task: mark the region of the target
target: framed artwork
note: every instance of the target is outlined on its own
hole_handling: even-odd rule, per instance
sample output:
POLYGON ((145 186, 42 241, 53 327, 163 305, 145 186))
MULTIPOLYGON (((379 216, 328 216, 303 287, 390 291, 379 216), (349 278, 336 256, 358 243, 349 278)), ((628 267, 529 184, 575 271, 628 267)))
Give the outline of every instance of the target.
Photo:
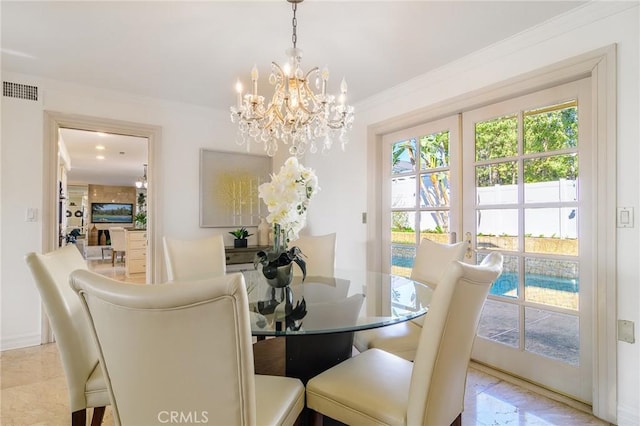
POLYGON ((258 195, 258 186, 263 183, 269 181, 272 170, 272 159, 266 156, 210 150, 202 148, 200 152, 200 227, 230 227, 257 226, 260 222, 260 218, 268 214, 266 207, 258 195))

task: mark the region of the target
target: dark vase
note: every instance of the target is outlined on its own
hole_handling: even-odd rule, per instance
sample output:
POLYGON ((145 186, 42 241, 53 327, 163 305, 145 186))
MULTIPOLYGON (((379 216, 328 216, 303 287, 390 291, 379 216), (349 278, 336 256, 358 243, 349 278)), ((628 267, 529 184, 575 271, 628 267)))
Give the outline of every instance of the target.
POLYGON ((274 235, 273 248, 270 250, 257 252, 254 261, 256 268, 258 264, 262 265, 262 272, 268 284, 274 288, 284 288, 291 284, 293 277, 293 263, 296 263, 301 269, 303 273, 303 281, 306 276, 306 266, 304 261, 301 257, 302 254, 297 247, 287 248, 287 242, 285 236, 279 224, 274 224, 273 229, 274 235))
POLYGON ((293 269, 292 267, 293 263, 289 263, 285 265, 279 265, 278 260, 274 260, 276 261, 269 262, 269 264, 263 267, 262 271, 269 285, 275 288, 282 288, 287 286, 291 284, 293 277, 293 269))
POLYGON ((247 246, 247 239, 235 239, 234 242, 234 248, 246 248, 247 246))

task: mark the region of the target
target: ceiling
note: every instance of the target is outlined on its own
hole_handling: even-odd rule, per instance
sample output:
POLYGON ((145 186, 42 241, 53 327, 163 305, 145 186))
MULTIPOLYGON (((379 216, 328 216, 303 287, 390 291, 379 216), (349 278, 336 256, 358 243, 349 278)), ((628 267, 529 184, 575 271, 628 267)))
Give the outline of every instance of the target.
MULTIPOLYGON (((251 68, 256 64, 260 75, 260 92, 267 92, 271 61, 284 63, 286 49, 291 47, 291 5, 284 0, 237 1, 1 1, 2 70, 43 77, 143 96, 189 103, 227 111, 235 102, 234 84, 239 78, 247 88, 251 68)), ((308 0, 298 6, 297 47, 304 49, 303 70, 327 66, 331 73, 328 92, 337 92, 341 80, 344 76, 349 84, 348 103, 355 103, 525 30, 582 5, 585 1, 359 1, 308 0)), ((71 140, 69 150, 74 164, 76 152, 71 140)))
POLYGON ((133 186, 137 180, 144 175, 144 166, 147 162, 148 143, 146 138, 119 135, 72 129, 60 129, 60 140, 63 144, 70 157, 70 170, 67 175, 68 184, 94 184, 124 186, 133 186), (96 158, 102 155, 102 159, 96 158))

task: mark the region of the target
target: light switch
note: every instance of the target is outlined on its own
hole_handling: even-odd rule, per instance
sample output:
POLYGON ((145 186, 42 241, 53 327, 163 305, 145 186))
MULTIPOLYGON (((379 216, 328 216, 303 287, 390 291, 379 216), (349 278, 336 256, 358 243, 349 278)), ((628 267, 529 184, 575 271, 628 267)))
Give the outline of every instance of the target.
POLYGON ((25 221, 30 222, 36 222, 37 220, 37 215, 38 209, 36 208, 27 208, 26 210, 26 214, 25 221))
POLYGON ((634 226, 633 209, 632 207, 617 207, 617 227, 622 228, 631 228, 634 226))

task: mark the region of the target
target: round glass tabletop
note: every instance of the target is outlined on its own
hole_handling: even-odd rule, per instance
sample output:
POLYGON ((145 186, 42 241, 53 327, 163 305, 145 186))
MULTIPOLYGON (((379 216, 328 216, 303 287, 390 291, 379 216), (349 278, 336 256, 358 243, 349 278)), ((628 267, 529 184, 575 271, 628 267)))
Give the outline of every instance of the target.
POLYGON ((260 270, 243 271, 248 293, 252 333, 256 336, 275 336, 325 334, 362 330, 385 326, 412 319, 425 314, 433 291, 430 287, 404 277, 372 272, 337 270, 334 277, 321 277, 307 276, 303 284, 300 277, 294 277, 294 281, 289 287, 276 289, 268 285, 260 270))

